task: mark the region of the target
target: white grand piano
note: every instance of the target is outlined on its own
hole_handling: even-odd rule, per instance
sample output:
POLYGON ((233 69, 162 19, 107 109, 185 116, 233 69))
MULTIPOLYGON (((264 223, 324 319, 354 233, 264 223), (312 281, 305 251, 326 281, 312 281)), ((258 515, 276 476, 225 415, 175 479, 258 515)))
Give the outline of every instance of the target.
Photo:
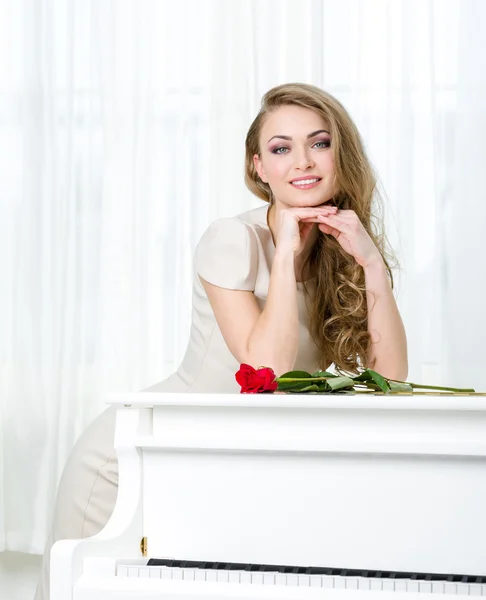
POLYGON ((51 567, 51 600, 202 599, 301 600, 318 598, 383 599, 430 594, 462 596, 486 596, 486 396, 452 395, 261 395, 136 393, 112 396, 109 400, 119 405, 115 438, 120 470, 119 495, 113 515, 104 530, 90 539, 60 541, 53 546, 51 567))

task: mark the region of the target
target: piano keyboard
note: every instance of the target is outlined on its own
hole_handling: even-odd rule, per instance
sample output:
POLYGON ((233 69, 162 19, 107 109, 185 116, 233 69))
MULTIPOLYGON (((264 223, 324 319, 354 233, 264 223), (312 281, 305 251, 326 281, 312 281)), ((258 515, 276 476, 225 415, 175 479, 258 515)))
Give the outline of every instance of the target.
POLYGON ((311 567, 301 567, 191 561, 156 559, 151 559, 145 564, 128 564, 118 563, 116 571, 117 578, 143 578, 169 580, 202 581, 218 583, 251 584, 261 586, 297 586, 305 588, 323 588, 341 590, 422 593, 450 595, 486 596, 486 576, 455 575, 374 571, 311 567))

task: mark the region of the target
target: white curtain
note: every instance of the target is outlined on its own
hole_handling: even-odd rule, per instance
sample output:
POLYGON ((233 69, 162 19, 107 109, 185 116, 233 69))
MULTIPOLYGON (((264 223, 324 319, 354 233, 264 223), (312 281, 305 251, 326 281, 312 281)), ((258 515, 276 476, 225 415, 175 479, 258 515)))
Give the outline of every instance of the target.
POLYGON ((386 212, 389 236, 402 262, 396 294, 409 336, 410 380, 485 388, 481 376, 486 328, 482 315, 486 266, 482 241, 486 217, 486 194, 483 186, 486 90, 486 60, 481 43, 486 4, 478 0, 117 0, 0 0, 0 331, 0 549, 42 552, 57 481, 76 437, 103 408, 103 392, 141 389, 171 374, 183 356, 190 326, 192 253, 201 233, 214 218, 232 215, 260 204, 243 184, 244 137, 264 91, 282 82, 299 81, 322 86, 343 102, 357 122, 387 195, 386 212))

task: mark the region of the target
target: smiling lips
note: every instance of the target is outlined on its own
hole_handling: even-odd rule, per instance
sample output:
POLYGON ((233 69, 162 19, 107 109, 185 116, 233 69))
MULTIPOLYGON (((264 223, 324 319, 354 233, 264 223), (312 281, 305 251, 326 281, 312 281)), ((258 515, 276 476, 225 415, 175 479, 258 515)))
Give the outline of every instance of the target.
POLYGON ((321 180, 321 178, 315 177, 308 177, 306 178, 299 178, 294 180, 290 182, 293 186, 299 189, 310 189, 316 187, 321 180))

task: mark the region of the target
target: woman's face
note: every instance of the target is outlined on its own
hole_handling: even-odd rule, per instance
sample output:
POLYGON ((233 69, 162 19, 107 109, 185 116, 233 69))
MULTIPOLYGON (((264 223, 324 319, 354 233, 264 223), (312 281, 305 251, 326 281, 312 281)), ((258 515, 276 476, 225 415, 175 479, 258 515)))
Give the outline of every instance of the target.
POLYGON ((267 116, 260 133, 260 156, 255 154, 253 158, 256 169, 262 181, 269 184, 277 202, 285 207, 316 206, 325 203, 334 196, 334 161, 330 146, 331 138, 328 125, 320 115, 306 108, 291 105, 278 108, 267 116), (303 181, 308 183, 298 183, 303 181))

